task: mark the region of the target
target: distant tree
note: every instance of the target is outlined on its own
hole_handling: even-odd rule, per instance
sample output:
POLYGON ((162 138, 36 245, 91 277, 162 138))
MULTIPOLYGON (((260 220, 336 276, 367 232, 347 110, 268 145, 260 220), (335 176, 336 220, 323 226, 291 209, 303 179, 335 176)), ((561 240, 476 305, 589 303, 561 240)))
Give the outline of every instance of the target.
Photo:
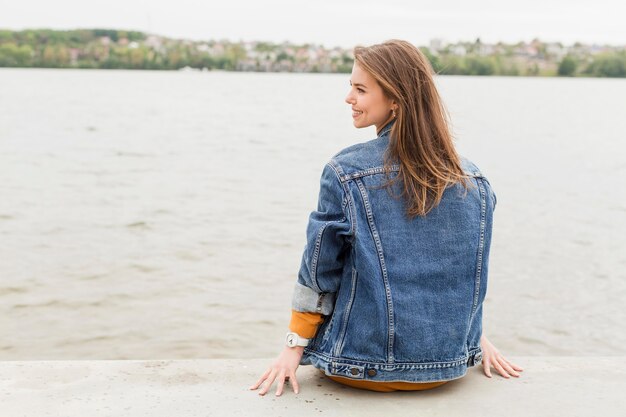
POLYGON ((168 69, 179 69, 185 67, 185 61, 184 56, 182 52, 179 48, 170 48, 167 53, 165 61, 168 69))
POLYGON ((495 71, 495 66, 493 60, 488 57, 475 56, 471 55, 466 57, 465 62, 465 66, 467 71, 467 75, 493 75, 495 71))
POLYGON ((503 69, 501 74, 503 75, 512 76, 518 76, 520 75, 520 71, 518 66, 515 62, 511 62, 505 67, 503 69))
POLYGON ((466 73, 466 71, 463 58, 455 55, 447 54, 440 56, 440 68, 438 72, 445 75, 462 75, 466 73))
POLYGON ((598 77, 626 77, 626 52, 622 51, 622 53, 605 53, 594 56, 592 61, 584 72, 587 74, 598 77))
POLYGON ((107 58, 101 63, 101 68, 110 69, 118 69, 127 68, 127 48, 123 47, 112 47, 109 51, 107 58))
POLYGON ((340 60, 337 65, 337 71, 340 73, 351 73, 353 68, 354 63, 354 59, 352 55, 345 53, 343 55, 342 53, 340 60))
POLYGON ((41 66, 49 68, 59 68, 68 67, 70 63, 70 58, 69 49, 63 45, 51 44, 46 46, 45 45, 41 59, 41 66))
POLYGON ((146 34, 142 32, 136 31, 128 31, 126 32, 127 38, 128 40, 132 42, 133 41, 137 42, 142 41, 146 39, 146 34))
POLYGON ((94 36, 93 31, 89 30, 74 30, 69 32, 67 40, 69 44, 73 47, 78 47, 84 45, 93 40, 94 40, 94 36))
POLYGON ((293 57, 287 54, 286 52, 282 51, 277 55, 276 60, 279 62, 286 59, 291 60, 293 61, 293 57))
POLYGON ((224 58, 225 58, 224 64, 225 68, 223 69, 233 70, 237 67, 237 63, 241 60, 246 59, 246 52, 243 46, 239 44, 230 44, 226 49, 224 58))
POLYGON ((130 68, 135 69, 146 69, 146 57, 148 49, 144 47, 139 48, 128 49, 128 60, 130 68))
POLYGON ((27 67, 32 65, 32 61, 33 49, 28 45, 17 46, 13 43, 8 43, 0 45, 0 67, 27 67))
POLYGON ((38 44, 37 43, 37 38, 38 40, 37 32, 34 30, 23 30, 25 31, 14 33, 15 38, 21 43, 26 43, 32 45, 38 44))
POLYGON ((0 43, 8 42, 13 40, 13 36, 14 32, 7 30, 0 30, 0 43))
POLYGON ((199 54, 194 54, 190 57, 190 61, 189 65, 194 68, 202 69, 203 68, 212 69, 215 65, 213 57, 205 53, 199 54))
POLYGON ((257 42, 255 46, 255 51, 262 52, 270 52, 275 50, 276 49, 275 45, 272 44, 267 42, 257 42))
POLYGON ((431 64, 435 73, 439 72, 441 68, 438 57, 433 54, 432 53, 429 48, 425 47, 419 47, 420 51, 425 55, 431 64))
POLYGON ((94 29, 93 32, 95 36, 96 37, 100 38, 101 37, 109 37, 113 42, 117 42, 118 40, 118 31, 116 30, 104 29, 94 29))
POLYGON ((536 64, 538 63, 533 63, 533 64, 527 67, 526 70, 526 75, 529 76, 535 76, 539 75, 539 66, 536 64))
POLYGON ((570 55, 566 55, 561 61, 558 67, 557 72, 559 76, 570 76, 570 77, 575 75, 578 64, 578 62, 576 58, 570 55))

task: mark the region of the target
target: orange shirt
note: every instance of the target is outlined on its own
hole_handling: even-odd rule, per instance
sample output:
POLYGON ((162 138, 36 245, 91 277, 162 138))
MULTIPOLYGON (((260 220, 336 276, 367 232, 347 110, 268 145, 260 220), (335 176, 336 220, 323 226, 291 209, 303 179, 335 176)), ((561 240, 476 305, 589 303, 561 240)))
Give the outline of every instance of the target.
MULTIPOLYGON (((388 382, 380 381, 358 380, 345 377, 335 376, 327 376, 332 380, 342 384, 358 388, 384 392, 400 390, 423 390, 437 387, 446 383, 447 381, 430 382, 426 383, 412 382, 388 382)), ((320 313, 306 312, 300 312, 292 309, 292 314, 289 329, 304 338, 313 338, 317 331, 318 327, 324 320, 320 313)))

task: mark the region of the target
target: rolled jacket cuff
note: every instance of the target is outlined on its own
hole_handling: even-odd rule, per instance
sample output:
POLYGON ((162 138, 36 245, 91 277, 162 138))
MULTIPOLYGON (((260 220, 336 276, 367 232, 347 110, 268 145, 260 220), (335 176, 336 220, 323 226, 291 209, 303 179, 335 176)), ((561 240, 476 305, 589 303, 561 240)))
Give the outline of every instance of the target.
POLYGON ((335 293, 319 293, 308 287, 296 282, 292 300, 292 309, 302 312, 309 312, 320 313, 323 315, 330 315, 334 309, 335 299, 335 293))

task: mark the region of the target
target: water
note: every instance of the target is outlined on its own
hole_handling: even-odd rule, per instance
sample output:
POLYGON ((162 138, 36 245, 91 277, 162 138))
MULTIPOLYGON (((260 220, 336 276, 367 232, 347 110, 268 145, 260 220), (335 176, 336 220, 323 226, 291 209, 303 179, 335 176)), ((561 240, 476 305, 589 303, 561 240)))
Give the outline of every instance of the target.
MULTIPOLYGON (((2 69, 0 77, 0 360, 270 357, 280 352, 290 316, 291 293, 299 266, 309 211, 315 208, 321 168, 340 148, 375 137, 374 128, 354 130, 345 96, 350 75, 2 69)), ((626 80, 483 77, 439 77, 440 90, 451 113, 459 152, 477 162, 498 194, 484 329, 499 349, 510 355, 626 355, 625 309, 626 289, 626 159, 626 80)))

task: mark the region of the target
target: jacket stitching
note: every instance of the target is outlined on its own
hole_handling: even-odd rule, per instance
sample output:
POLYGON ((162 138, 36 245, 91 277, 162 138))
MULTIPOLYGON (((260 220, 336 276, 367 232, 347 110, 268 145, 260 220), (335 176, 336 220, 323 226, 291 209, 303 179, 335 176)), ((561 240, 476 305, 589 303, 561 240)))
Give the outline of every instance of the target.
MULTIPOLYGON (((315 288, 316 292, 320 293, 324 292, 319 285, 317 277, 317 267, 319 258, 321 243, 322 245, 323 234, 329 224, 333 223, 335 221, 326 221, 323 225, 318 232, 316 238, 315 245, 311 267, 311 281, 315 288)), ((335 165, 332 161, 326 164, 332 169, 335 175, 339 180, 339 174, 335 165)), ((344 203, 343 203, 345 196, 342 196, 342 207, 343 217, 337 222, 341 223, 347 220, 344 209, 344 203)), ((342 191, 346 192, 345 191, 342 186, 342 191)), ((352 228, 352 222, 351 225, 352 228)))
MULTIPOLYGON (((336 171, 338 175, 339 179, 342 183, 359 178, 372 175, 384 173, 385 171, 384 165, 371 168, 364 169, 348 174, 344 173, 342 169, 340 174, 336 171)), ((475 178, 484 178, 483 174, 479 171, 466 171, 466 173, 475 178)), ((400 169, 400 165, 396 164, 392 164, 390 167, 390 172, 398 172, 400 169)))
MULTIPOLYGON (((333 223, 333 221, 328 221, 321 227, 316 238, 315 246, 314 250, 312 263, 311 268, 311 276, 312 282, 315 287, 317 293, 325 292, 321 288, 318 283, 317 274, 317 267, 319 258, 321 243, 322 245, 323 234, 329 224, 333 223)), ((341 223, 347 219, 343 217, 338 221, 341 223)))
POLYGON ((350 221, 350 225, 349 236, 353 236, 356 232, 356 216, 355 211, 354 204, 352 199, 347 185, 342 179, 344 173, 342 167, 332 158, 328 164, 333 170, 335 172, 336 176, 342 187, 343 192, 342 209, 344 212, 344 217, 345 215, 350 221), (348 215, 346 216, 345 210, 346 205, 349 205, 348 215))
MULTIPOLYGON (((343 174, 340 178, 341 181, 344 182, 366 176, 383 173, 385 172, 384 166, 377 166, 379 167, 370 168, 363 170, 358 171, 350 174, 343 174)), ((392 164, 390 170, 390 171, 395 172, 399 171, 400 166, 396 164, 392 164)))
POLYGON ((347 325, 352 307, 356 290, 356 271, 353 267, 352 271, 351 290, 349 299, 345 310, 343 319, 342 324, 339 335, 340 338, 338 342, 335 347, 335 356, 339 356, 343 349, 343 346, 345 342, 345 336, 347 329, 347 325))
POLYGON ((387 305, 387 310, 389 330, 388 334, 387 355, 387 360, 390 362, 394 362, 393 348, 395 332, 393 313, 393 305, 391 293, 383 251, 382 244, 374 222, 373 215, 371 208, 362 180, 358 179, 356 183, 359 189, 360 193, 366 212, 368 222, 371 233, 376 246, 384 282, 387 305))
POLYGON ((480 289, 484 244, 486 216, 486 200, 484 185, 482 179, 478 179, 479 191, 481 202, 480 232, 477 264, 475 280, 475 288, 471 318, 473 319, 478 303, 480 289))
POLYGON ((385 370, 408 369, 422 369, 445 368, 453 367, 467 364, 468 359, 480 353, 480 350, 477 349, 467 355, 460 358, 449 361, 429 362, 401 362, 387 363, 375 362, 364 360, 357 360, 327 355, 321 352, 306 348, 305 349, 306 353, 320 358, 330 363, 338 364, 354 365, 358 366, 369 365, 377 369, 385 370))

